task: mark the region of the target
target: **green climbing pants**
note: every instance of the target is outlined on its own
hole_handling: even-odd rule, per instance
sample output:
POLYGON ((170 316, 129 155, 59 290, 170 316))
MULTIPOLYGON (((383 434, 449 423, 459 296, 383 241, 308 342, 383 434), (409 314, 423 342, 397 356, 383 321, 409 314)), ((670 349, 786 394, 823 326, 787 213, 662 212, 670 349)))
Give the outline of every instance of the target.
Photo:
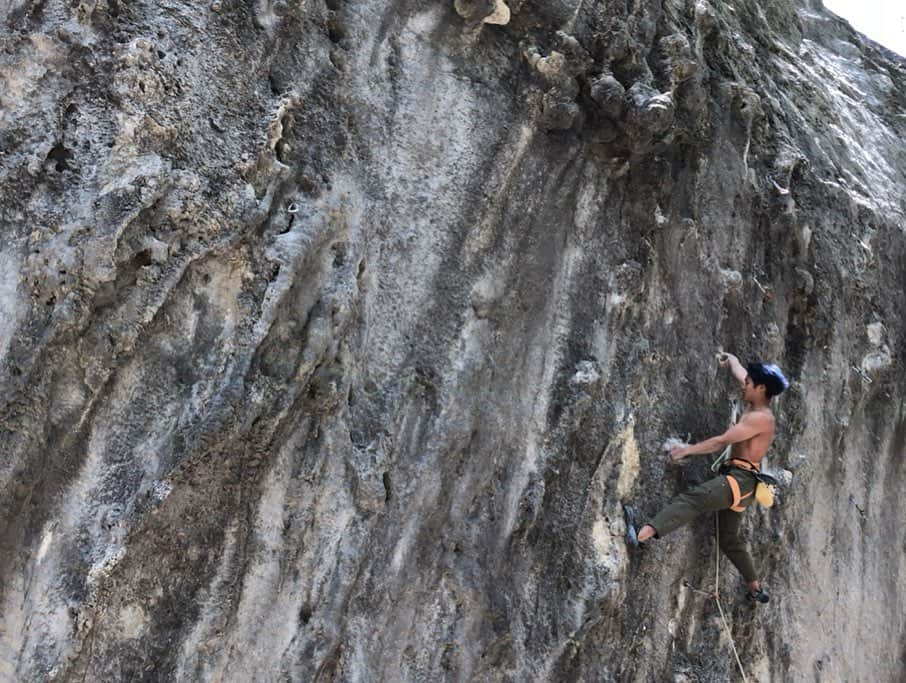
POLYGON ((646 523, 654 528, 659 538, 690 522, 701 513, 717 512, 718 536, 720 548, 739 571, 747 582, 756 581, 757 577, 752 560, 739 534, 739 529, 743 509, 754 500, 753 494, 757 481, 753 473, 737 468, 730 468, 719 475, 677 496, 661 511, 646 523), (734 487, 728 479, 731 475, 739 487, 734 493, 734 487))

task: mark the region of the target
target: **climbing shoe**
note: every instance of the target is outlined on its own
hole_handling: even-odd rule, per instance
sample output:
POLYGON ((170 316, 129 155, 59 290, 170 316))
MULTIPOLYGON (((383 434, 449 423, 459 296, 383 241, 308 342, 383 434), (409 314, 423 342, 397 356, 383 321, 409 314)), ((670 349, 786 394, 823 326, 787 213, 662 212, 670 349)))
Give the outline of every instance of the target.
POLYGON ((626 539, 627 545, 634 547, 638 547, 639 543, 636 526, 636 512, 634 508, 625 504, 623 508, 626 527, 626 539))
POLYGON ((753 603, 757 602, 760 603, 768 603, 770 599, 769 595, 762 588, 757 590, 751 590, 746 593, 747 600, 753 603))

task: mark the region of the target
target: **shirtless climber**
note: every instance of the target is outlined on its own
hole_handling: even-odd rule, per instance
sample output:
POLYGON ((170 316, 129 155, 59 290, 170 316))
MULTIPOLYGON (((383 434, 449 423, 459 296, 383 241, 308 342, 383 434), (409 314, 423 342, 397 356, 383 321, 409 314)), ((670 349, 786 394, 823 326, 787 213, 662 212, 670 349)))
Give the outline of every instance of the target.
POLYGON ((779 368, 773 364, 751 363, 745 368, 733 354, 720 354, 718 358, 721 367, 728 367, 741 388, 742 398, 748 405, 738 422, 722 434, 693 445, 675 446, 669 452, 670 462, 676 462, 690 455, 712 453, 732 445, 729 458, 721 467, 717 476, 675 497, 671 503, 636 531, 633 508, 627 506, 627 539, 632 546, 666 535, 704 512, 717 512, 719 542, 721 549, 742 574, 749 587, 746 597, 751 601, 768 602, 769 597, 762 588, 749 554, 738 534, 742 511, 752 502, 760 471, 760 464, 772 442, 775 432, 775 418, 770 408, 770 399, 788 387, 788 382, 779 368))

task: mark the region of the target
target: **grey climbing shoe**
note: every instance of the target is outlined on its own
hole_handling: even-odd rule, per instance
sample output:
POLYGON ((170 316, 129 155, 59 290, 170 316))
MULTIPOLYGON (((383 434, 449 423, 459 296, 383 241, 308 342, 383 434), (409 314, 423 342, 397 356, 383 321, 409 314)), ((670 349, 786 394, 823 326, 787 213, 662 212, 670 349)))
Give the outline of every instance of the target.
POLYGON ((763 604, 769 602, 770 598, 766 591, 759 589, 754 591, 751 590, 746 593, 747 600, 753 603, 757 602, 763 604))
POLYGON ((636 526, 636 511, 632 506, 624 505, 623 506, 624 515, 626 527, 626 543, 631 547, 638 547, 639 543, 636 526))

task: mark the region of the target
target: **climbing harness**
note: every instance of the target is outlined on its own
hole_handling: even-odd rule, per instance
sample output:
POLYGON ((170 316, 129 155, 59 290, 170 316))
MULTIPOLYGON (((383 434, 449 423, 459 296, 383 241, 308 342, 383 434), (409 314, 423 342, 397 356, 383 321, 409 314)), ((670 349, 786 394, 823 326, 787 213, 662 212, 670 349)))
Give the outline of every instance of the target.
MULTIPOLYGON (((750 471, 757 468, 747 461, 739 459, 730 459, 732 445, 728 445, 717 459, 712 464, 710 469, 714 472, 720 472, 725 466, 729 466, 735 463, 745 463, 741 467, 750 471)), ((742 500, 752 495, 752 492, 742 495, 740 489, 738 481, 730 475, 725 475, 733 495, 733 500, 730 509, 739 513, 747 507, 740 504, 742 500)), ((731 426, 736 424, 738 420, 740 411, 740 402, 734 399, 731 403, 731 426)))
POLYGON ((736 478, 728 474, 725 477, 730 487, 733 497, 731 505, 729 509, 735 512, 740 512, 744 511, 750 502, 745 505, 742 504, 742 501, 752 496, 754 492, 754 490, 742 495, 739 483, 736 478))
MULTIPOLYGON (((741 501, 754 494, 756 502, 767 508, 772 507, 776 493, 778 483, 775 478, 761 472, 760 468, 749 461, 739 458, 730 458, 732 445, 728 445, 711 465, 711 470, 716 473, 725 467, 738 467, 753 473, 758 481, 753 492, 743 495, 741 493, 738 481, 730 475, 726 475, 733 494, 733 502, 730 509, 740 513, 748 504, 740 505, 741 501)), ((739 400, 732 400, 731 405, 731 426, 738 422, 740 411, 740 404, 739 400)))
POLYGON ((739 484, 731 475, 726 475, 734 496, 730 509, 739 512, 747 507, 740 505, 740 501, 754 494, 756 501, 764 507, 769 508, 773 505, 778 482, 773 476, 764 473, 754 464, 746 460, 738 458, 732 458, 724 463, 725 467, 736 467, 747 471, 753 474, 757 481, 754 491, 744 495, 740 495, 739 484))
MULTIPOLYGON (((757 466, 747 460, 736 458, 732 458, 724 464, 728 467, 737 467, 753 474, 757 481, 754 491, 755 500, 764 507, 768 508, 772 507, 779 483, 777 479, 772 476, 762 472, 757 466)), ((753 494, 752 493, 742 496, 738 496, 738 483, 734 485, 731 475, 727 475, 734 494, 734 499, 732 509, 740 512, 746 506, 740 506, 739 501, 753 494)))

